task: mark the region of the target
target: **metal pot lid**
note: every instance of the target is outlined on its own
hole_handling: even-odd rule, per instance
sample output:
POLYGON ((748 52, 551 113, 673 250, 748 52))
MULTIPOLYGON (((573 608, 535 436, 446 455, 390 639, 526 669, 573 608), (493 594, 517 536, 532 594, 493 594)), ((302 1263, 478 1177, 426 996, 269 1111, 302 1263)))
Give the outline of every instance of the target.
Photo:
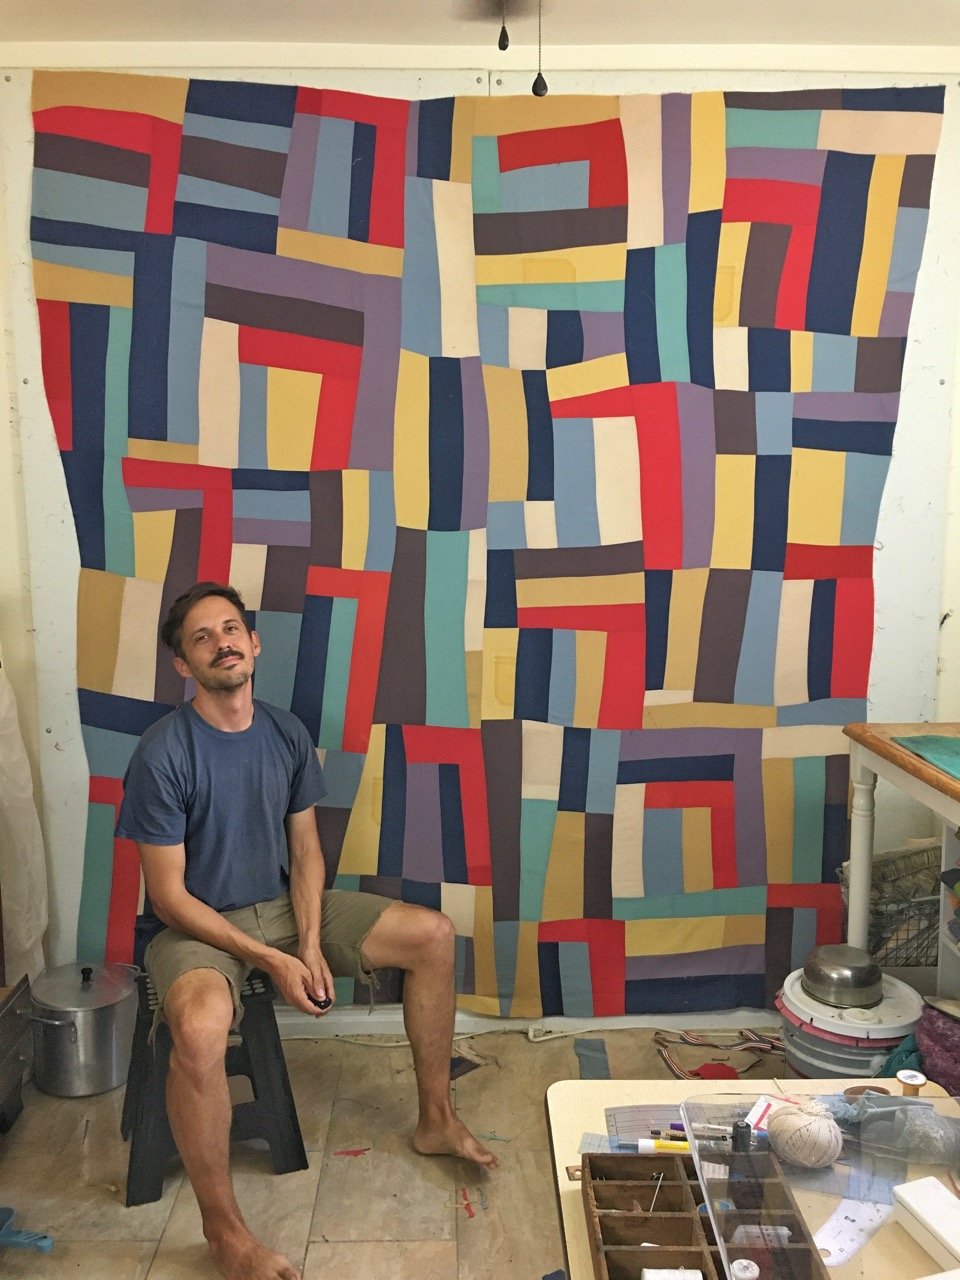
POLYGON ((132 971, 127 967, 115 964, 99 965, 84 965, 73 963, 46 971, 31 985, 31 995, 34 1001, 48 1008, 67 1012, 104 1007, 119 1003, 128 998, 134 990, 135 983, 132 971))

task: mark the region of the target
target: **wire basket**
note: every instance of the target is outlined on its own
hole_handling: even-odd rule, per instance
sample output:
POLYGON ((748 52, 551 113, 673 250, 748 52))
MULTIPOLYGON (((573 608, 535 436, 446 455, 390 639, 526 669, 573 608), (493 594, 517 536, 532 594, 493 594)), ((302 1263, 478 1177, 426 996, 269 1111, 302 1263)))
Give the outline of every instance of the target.
MULTIPOLYGON (((939 839, 922 844, 888 851, 875 856, 872 867, 867 949, 879 964, 889 967, 934 966, 938 958, 940 919, 940 889, 941 845, 939 839)), ((848 905, 849 863, 843 863, 838 873, 844 906, 848 905)))
POLYGON ((883 903, 877 913, 872 915, 868 929, 868 950, 879 965, 889 967, 933 966, 937 964, 939 943, 940 905, 939 895, 906 902, 883 903))

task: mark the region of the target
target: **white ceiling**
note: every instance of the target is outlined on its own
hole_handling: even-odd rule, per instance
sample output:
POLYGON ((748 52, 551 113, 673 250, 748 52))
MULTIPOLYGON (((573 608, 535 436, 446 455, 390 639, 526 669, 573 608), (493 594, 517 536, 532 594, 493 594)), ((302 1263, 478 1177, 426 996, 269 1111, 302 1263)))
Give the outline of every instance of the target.
MULTIPOLYGON (((190 41, 400 45, 489 46, 495 55, 499 23, 499 0, 278 0, 266 6, 262 0, 164 0, 164 4, 139 0, 0 0, 0 45, 23 41, 190 41)), ((542 26, 544 46, 699 44, 769 44, 949 46, 960 45, 960 0, 722 0, 543 0, 542 26)), ((505 0, 508 29, 514 46, 537 43, 536 0, 505 0)))

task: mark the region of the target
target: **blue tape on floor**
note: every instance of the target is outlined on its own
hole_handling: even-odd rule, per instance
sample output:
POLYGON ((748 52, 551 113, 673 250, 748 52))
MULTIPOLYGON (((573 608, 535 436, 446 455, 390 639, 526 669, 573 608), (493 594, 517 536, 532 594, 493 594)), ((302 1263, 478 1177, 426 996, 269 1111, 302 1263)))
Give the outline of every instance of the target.
POLYGON ((579 1039, 574 1040, 574 1049, 579 1061, 581 1079, 610 1079, 610 1072, 605 1042, 601 1039, 579 1039))

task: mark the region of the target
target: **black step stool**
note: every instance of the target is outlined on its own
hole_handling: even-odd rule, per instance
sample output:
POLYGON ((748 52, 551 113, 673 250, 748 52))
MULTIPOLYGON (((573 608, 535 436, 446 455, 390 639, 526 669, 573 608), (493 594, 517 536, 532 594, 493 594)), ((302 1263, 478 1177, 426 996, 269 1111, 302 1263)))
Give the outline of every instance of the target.
MULTIPOLYGON (((241 990, 243 1016, 237 1031, 232 1035, 226 1051, 227 1077, 247 1076, 253 1091, 253 1100, 237 1103, 233 1107, 230 1141, 257 1138, 267 1141, 276 1174, 306 1169, 308 1165, 273 1007, 276 992, 269 975, 254 969, 241 990)), ((160 1021, 152 1046, 148 1039, 158 1002, 156 991, 147 972, 137 974, 138 1007, 121 1122, 121 1135, 131 1141, 126 1192, 127 1207, 160 1200, 168 1161, 178 1153, 167 1116, 165 1090, 172 1041, 167 1023, 160 1021)))

